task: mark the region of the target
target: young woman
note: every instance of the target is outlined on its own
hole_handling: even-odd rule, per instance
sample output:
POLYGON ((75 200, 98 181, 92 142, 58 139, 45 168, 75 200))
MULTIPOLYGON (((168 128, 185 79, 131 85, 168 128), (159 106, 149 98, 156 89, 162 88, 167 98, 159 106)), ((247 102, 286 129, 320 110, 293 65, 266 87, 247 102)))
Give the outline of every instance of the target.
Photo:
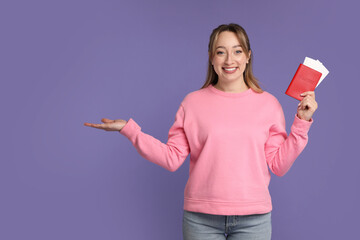
POLYGON ((183 235, 185 240, 222 239, 271 239, 271 219, 272 203, 268 188, 271 176, 268 167, 275 175, 282 176, 290 169, 297 156, 301 153, 308 141, 308 132, 313 121, 312 116, 317 108, 314 91, 302 93, 303 98, 298 106, 289 136, 286 132, 284 115, 281 105, 273 95, 261 89, 252 72, 252 59, 249 39, 244 29, 235 23, 216 27, 210 36, 208 69, 206 82, 201 89, 187 94, 180 105, 175 117, 175 121, 169 131, 168 140, 166 144, 141 131, 141 127, 131 118, 127 121, 119 119, 118 120, 102 119, 102 124, 84 123, 88 126, 109 131, 118 131, 129 139, 141 155, 146 159, 171 171, 177 171, 190 152, 190 167, 189 178, 185 188, 183 224, 183 235))

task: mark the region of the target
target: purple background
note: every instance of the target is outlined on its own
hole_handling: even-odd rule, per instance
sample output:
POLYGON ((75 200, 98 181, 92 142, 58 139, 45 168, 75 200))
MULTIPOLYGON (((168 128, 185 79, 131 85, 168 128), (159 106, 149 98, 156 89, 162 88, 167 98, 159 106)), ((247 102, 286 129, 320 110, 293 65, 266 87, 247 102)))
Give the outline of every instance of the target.
POLYGON ((358 106, 355 102, 359 91, 359 3, 355 1, 279 1, 164 1, 37 1, 0 1, 1 116, 0 207, 0 239, 12 240, 25 239, 47 240, 82 239, 182 239, 183 192, 188 177, 189 159, 174 174, 143 159, 127 139, 116 132, 108 132, 82 126, 84 122, 99 123, 102 117, 127 120, 131 117, 141 126, 143 131, 165 142, 179 105, 185 95, 200 88, 205 80, 208 40, 212 29, 223 23, 237 22, 247 30, 253 50, 254 70, 264 89, 277 97, 283 107, 289 134, 298 101, 283 94, 299 64, 308 56, 320 60, 331 72, 315 91, 319 107, 313 116, 314 122, 310 130, 308 144, 288 173, 282 178, 273 175, 270 187, 273 203, 273 239, 353 239, 358 233, 360 163, 357 151, 359 143, 358 106))

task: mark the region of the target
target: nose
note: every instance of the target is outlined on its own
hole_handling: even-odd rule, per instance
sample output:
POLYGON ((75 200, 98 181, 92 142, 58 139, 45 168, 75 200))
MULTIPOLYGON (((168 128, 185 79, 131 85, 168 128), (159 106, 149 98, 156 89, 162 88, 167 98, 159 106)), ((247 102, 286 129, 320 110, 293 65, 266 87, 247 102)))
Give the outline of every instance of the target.
POLYGON ((233 58, 232 54, 227 54, 225 61, 226 64, 231 64, 233 62, 233 58))

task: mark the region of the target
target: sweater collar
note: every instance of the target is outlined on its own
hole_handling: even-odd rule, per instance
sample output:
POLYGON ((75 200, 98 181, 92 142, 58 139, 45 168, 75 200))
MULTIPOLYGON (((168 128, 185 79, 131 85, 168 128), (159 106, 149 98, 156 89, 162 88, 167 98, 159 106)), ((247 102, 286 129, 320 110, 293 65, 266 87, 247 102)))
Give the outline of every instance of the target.
POLYGON ((215 94, 227 97, 236 98, 242 97, 250 94, 253 90, 250 88, 242 92, 237 93, 229 92, 225 92, 220 90, 216 88, 211 84, 207 87, 212 93, 216 93, 215 94))

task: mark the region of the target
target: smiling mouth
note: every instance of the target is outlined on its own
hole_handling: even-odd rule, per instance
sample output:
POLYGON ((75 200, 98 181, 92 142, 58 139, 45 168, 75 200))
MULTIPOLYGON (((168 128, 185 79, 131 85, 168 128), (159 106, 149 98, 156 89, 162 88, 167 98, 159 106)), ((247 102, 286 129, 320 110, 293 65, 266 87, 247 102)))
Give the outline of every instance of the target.
POLYGON ((236 71, 237 67, 232 67, 234 68, 223 68, 223 70, 227 73, 232 73, 236 71))

